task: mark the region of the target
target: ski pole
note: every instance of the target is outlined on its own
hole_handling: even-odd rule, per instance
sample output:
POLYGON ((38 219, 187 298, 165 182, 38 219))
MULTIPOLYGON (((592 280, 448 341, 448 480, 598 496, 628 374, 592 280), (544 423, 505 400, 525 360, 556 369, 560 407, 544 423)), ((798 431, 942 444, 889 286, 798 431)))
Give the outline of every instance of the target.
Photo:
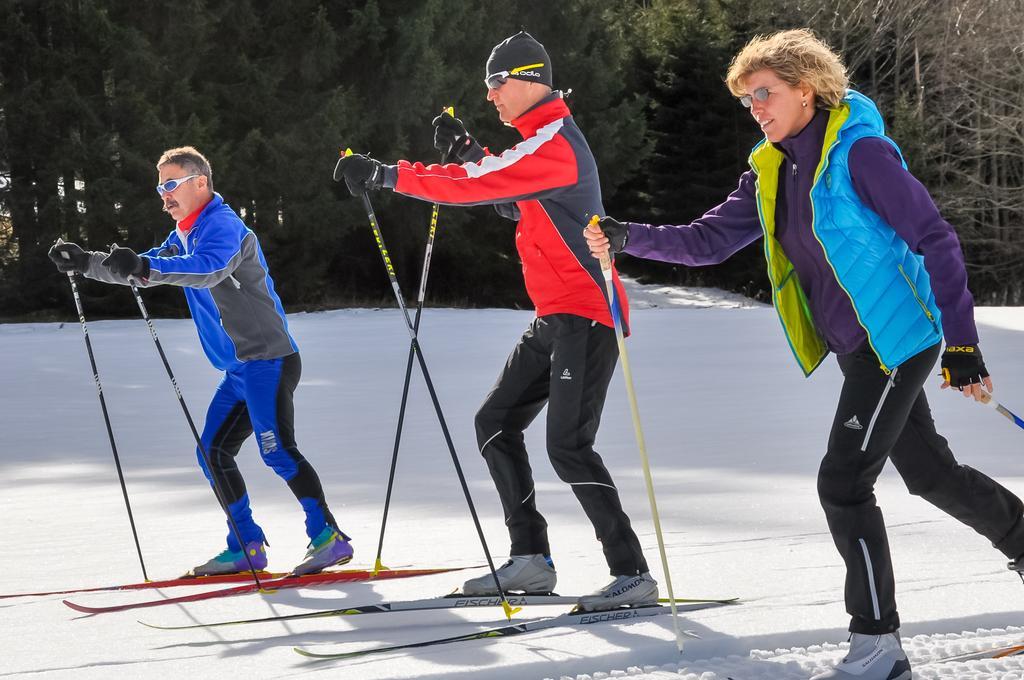
POLYGON ((990 393, 982 391, 981 396, 978 401, 993 408, 999 413, 1008 419, 1019 427, 1024 428, 1024 419, 1018 416, 992 398, 990 393))
MULTIPOLYGON (((683 642, 673 590, 668 562, 666 553, 643 431, 641 425, 636 395, 624 339, 620 307, 615 292, 611 257, 609 252, 600 257, 600 264, 605 281, 608 299, 616 336, 633 424, 643 470, 645 482, 667 588, 678 650, 681 654, 683 650, 683 642)), ((600 218, 595 213, 589 222, 589 226, 596 226, 600 218)))
MULTIPOLYGON (((411 342, 435 410, 473 521, 506 616, 509 620, 516 611, 508 601, 497 577, 492 558, 460 463, 426 364, 420 344, 406 305, 368 194, 365 190, 361 195, 364 207, 380 253, 384 262, 390 282, 398 304, 401 310, 411 337, 411 342)), ((342 153, 343 157, 352 155, 351 149, 347 149, 342 153)))
MULTIPOLYGON (((374 575, 387 568, 382 565, 382 551, 385 531, 395 476, 413 365, 415 349, 414 343, 410 343, 394 443, 393 454, 388 481, 377 553, 373 570, 374 575)), ((419 327, 425 296, 426 283, 429 270, 439 211, 439 203, 433 203, 420 283, 413 326, 414 333, 418 334, 419 327)), ((442 163, 449 161, 450 151, 442 155, 442 163)), ((444 110, 450 115, 454 116, 454 107, 448 107, 444 110)))
MULTIPOLYGON (((144 579, 146 582, 150 582, 144 562, 120 460, 116 445, 94 354, 81 300, 73 271, 68 271, 67 275, 71 287, 91 366, 101 408, 116 469, 130 524, 133 537, 144 579)), ((62 253, 66 259, 71 259, 67 253, 62 253)), ((63 239, 58 239, 57 244, 63 243, 63 239)))
POLYGON ((244 555, 256 587, 262 591, 262 584, 248 552, 240 531, 228 508, 225 497, 214 472, 210 457, 203 444, 161 344, 150 316, 141 296, 134 277, 129 276, 128 280, 143 318, 147 325, 155 345, 192 433, 204 462, 210 473, 210 477, 215 495, 227 518, 230 529, 238 542, 244 555))

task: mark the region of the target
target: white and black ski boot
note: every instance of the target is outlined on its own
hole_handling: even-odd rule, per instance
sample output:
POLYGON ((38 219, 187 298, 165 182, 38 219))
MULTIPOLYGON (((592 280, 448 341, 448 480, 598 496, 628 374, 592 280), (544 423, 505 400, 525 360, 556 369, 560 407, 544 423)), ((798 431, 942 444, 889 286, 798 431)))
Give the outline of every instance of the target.
POLYGON ((617 575, 611 583, 589 595, 583 596, 578 600, 577 609, 588 611, 597 611, 613 609, 621 607, 652 605, 657 603, 658 595, 658 585, 648 572, 638 575, 617 575))
POLYGON ((842 661, 829 671, 813 676, 811 680, 911 680, 912 673, 908 658, 902 648, 898 632, 881 635, 867 635, 855 633, 851 635, 849 653, 842 661))
MULTIPOLYGON (((503 592, 521 592, 531 594, 547 594, 554 590, 557 580, 556 572, 550 558, 538 553, 529 555, 511 555, 509 560, 495 571, 503 592)), ((496 595, 497 591, 492 574, 488 574, 468 580, 463 585, 462 592, 467 595, 496 595)))
POLYGON ((1007 563, 1007 567, 1008 569, 1017 573, 1024 583, 1024 554, 1013 560, 1007 563))

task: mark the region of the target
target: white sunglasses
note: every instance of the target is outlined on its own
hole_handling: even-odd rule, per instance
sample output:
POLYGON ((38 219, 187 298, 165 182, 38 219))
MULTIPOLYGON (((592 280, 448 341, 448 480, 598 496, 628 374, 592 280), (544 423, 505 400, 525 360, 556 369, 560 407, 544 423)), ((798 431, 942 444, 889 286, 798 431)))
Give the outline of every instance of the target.
POLYGON ((168 180, 162 184, 158 184, 156 188, 158 195, 163 196, 164 194, 171 193, 176 190, 179 186, 188 181, 199 176, 198 173, 181 178, 173 179, 168 180))

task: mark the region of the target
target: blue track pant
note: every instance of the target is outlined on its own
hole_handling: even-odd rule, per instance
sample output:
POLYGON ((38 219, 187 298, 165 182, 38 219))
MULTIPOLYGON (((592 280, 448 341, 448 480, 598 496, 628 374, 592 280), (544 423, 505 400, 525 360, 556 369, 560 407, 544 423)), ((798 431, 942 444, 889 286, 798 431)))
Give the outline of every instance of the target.
MULTIPOLYGON (((305 511, 306 534, 311 538, 315 537, 328 525, 337 528, 337 524, 329 511, 318 475, 295 445, 293 394, 302 372, 299 353, 277 359, 247 361, 238 368, 226 372, 209 406, 201 439, 210 459, 212 470, 207 468, 201 453, 197 450, 200 465, 211 484, 215 478, 224 495, 224 501, 245 542, 266 540, 263 530, 254 521, 244 481, 235 460, 243 442, 255 431, 262 460, 285 480, 305 511)), ((229 549, 240 550, 237 539, 229 529, 227 541, 229 549)))

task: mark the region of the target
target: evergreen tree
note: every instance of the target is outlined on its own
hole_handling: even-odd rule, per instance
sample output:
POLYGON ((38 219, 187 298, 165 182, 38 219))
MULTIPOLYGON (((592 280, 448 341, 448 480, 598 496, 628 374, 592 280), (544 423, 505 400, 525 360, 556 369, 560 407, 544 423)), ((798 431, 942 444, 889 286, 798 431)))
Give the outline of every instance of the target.
MULTIPOLYGON (((678 0, 653 3, 636 14, 633 89, 649 93, 650 101, 645 111, 654 152, 644 156, 643 165, 614 206, 620 219, 661 224, 687 224, 723 201, 737 186, 739 176, 748 169, 747 156, 760 135, 749 116, 728 91, 723 81, 739 37, 730 22, 732 15, 726 11, 728 3, 712 0, 678 0)), ((620 264, 625 271, 651 280, 689 285, 716 286, 764 299, 769 297, 762 250, 751 246, 718 266, 695 268, 627 258, 620 264)))

